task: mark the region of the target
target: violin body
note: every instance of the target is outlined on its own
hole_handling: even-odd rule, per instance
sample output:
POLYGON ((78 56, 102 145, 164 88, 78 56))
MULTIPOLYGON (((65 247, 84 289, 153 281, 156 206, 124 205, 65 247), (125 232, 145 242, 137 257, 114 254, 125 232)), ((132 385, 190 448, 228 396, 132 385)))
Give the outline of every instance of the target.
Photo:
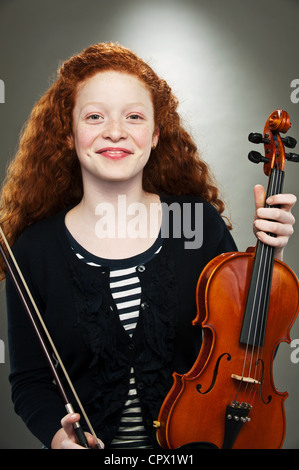
POLYGON ((256 349, 255 355, 248 354, 245 369, 259 369, 253 379, 260 384, 238 379, 243 375, 245 349, 252 346, 241 345, 239 341, 254 259, 254 253, 227 253, 217 257, 208 264, 199 278, 196 295, 197 305, 197 316, 192 324, 201 324, 203 329, 203 344, 197 359, 191 370, 185 375, 173 374, 174 384, 165 401, 166 406, 161 408, 159 418, 160 426, 157 431, 157 438, 163 448, 174 449, 197 442, 197 447, 252 449, 281 448, 284 440, 286 425, 285 421, 284 402, 289 393, 278 392, 275 388, 272 371, 272 365, 277 346, 283 341, 290 342, 289 332, 298 312, 299 300, 298 280, 294 273, 282 262, 275 260, 274 264, 264 346, 256 349), (252 407, 243 421, 228 417, 227 407, 237 394, 241 399, 250 394, 249 401, 253 401, 252 407), (233 427, 242 426, 235 439, 233 427))
MULTIPOLYGON (((195 363, 186 374, 173 373, 174 383, 163 403, 156 423, 158 443, 165 449, 187 448, 256 449, 275 449, 283 446, 286 427, 284 405, 288 393, 278 391, 275 387, 273 375, 273 361, 280 342, 290 342, 290 330, 298 314, 299 302, 299 285, 297 277, 287 265, 275 259, 273 246, 267 245, 258 240, 255 249, 242 253, 235 252, 222 254, 214 258, 200 274, 196 291, 197 314, 192 324, 203 326, 203 342, 195 363)), ((281 193, 284 176, 285 160, 299 162, 299 155, 284 152, 284 146, 292 148, 297 144, 295 139, 281 137, 279 133, 285 133, 291 126, 288 113, 282 110, 275 110, 266 121, 263 134, 251 133, 248 140, 255 143, 264 143, 265 157, 257 152, 250 152, 248 158, 255 163, 264 162, 264 173, 269 176, 266 200, 270 196, 281 193)))

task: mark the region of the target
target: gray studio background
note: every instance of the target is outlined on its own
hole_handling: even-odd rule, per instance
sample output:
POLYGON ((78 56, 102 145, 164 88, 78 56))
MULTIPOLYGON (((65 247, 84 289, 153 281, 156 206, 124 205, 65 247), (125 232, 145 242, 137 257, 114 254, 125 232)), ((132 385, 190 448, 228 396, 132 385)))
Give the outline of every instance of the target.
MULTIPOLYGON (((246 140, 250 131, 262 132, 265 120, 274 109, 283 108, 289 112, 293 126, 289 134, 299 140, 299 104, 290 96, 299 97, 291 86, 292 81, 299 78, 298 62, 299 38, 298 34, 299 0, 183 0, 108 0, 90 0, 86 2, 78 0, 0 0, 0 78, 5 85, 5 102, 0 103, 0 180, 3 180, 7 163, 14 154, 20 130, 34 103, 49 86, 61 61, 93 43, 104 41, 117 41, 131 48, 146 60, 169 82, 181 103, 180 110, 204 157, 209 163, 222 189, 234 227, 233 234, 241 251, 254 242, 251 226, 253 213, 253 187, 255 183, 267 184, 261 166, 255 166, 247 160, 248 151, 255 147, 246 140)), ((40 448, 40 443, 31 435, 13 409, 10 398, 10 390, 7 378, 9 370, 6 330, 5 297, 2 286, 0 294, 0 339, 5 348, 5 356, 0 364, 0 449, 40 448)), ((287 420, 285 448, 299 448, 298 422, 299 416, 299 363, 291 359, 292 346, 285 342, 280 348, 274 367, 275 383, 279 391, 288 390, 290 395, 285 404, 287 420)), ((298 249, 299 243, 299 228, 295 229, 295 234, 290 242, 284 259, 298 275, 299 271, 298 249)), ((284 191, 298 194, 299 164, 288 163, 284 191)), ((299 339, 299 325, 297 320, 292 330, 292 338, 299 339)), ((299 221, 299 202, 293 213, 299 221)))

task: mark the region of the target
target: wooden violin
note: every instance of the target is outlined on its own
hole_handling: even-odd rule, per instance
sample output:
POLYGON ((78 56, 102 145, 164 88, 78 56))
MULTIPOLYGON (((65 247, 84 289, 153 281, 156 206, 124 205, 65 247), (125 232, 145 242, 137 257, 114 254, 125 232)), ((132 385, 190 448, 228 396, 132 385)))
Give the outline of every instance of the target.
MULTIPOLYGON (((289 393, 277 391, 274 384, 272 366, 279 342, 290 342, 289 333, 298 313, 299 299, 298 278, 285 263, 274 259, 274 249, 258 240, 255 250, 244 253, 234 252, 226 253, 216 257, 205 268, 199 278, 196 292, 197 314, 192 324, 203 326, 203 343, 196 361, 189 372, 183 375, 173 372, 174 384, 163 402, 156 425, 158 441, 162 448, 169 449, 184 448, 267 449, 282 448, 286 426, 284 402, 289 393)), ((264 144, 265 155, 250 151, 249 159, 255 163, 264 162, 264 173, 269 177, 267 192, 267 197, 281 193, 283 183, 285 160, 299 161, 299 156, 292 153, 286 154, 284 146, 292 148, 296 145, 296 140, 290 137, 282 138, 279 133, 286 133, 291 126, 288 112, 276 109, 266 121, 263 134, 251 133, 248 138, 251 142, 264 144)))

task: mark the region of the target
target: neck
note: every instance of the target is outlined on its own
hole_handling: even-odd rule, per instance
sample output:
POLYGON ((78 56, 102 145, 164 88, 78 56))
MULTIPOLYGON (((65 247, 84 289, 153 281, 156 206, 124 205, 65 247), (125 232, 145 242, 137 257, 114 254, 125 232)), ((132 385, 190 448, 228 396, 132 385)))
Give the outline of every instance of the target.
POLYGON ((142 188, 141 182, 131 181, 132 182, 125 181, 127 182, 119 182, 115 183, 107 182, 103 182, 94 187, 84 188, 84 193, 82 199, 76 208, 78 212, 82 216, 90 218, 96 217, 100 207, 105 207, 105 204, 112 205, 117 215, 119 210, 123 210, 123 204, 120 208, 120 201, 125 202, 127 206, 134 204, 144 204, 146 207, 156 196, 148 193, 142 188))
POLYGON ((94 187, 90 186, 84 191, 84 195, 80 203, 69 212, 66 217, 66 223, 71 233, 76 234, 80 231, 81 236, 90 237, 90 233, 97 233, 98 230, 105 234, 113 233, 112 239, 116 235, 121 238, 129 236, 133 232, 133 240, 137 231, 140 236, 142 231, 142 238, 156 237, 158 233, 161 222, 161 211, 160 200, 158 195, 145 192, 141 184, 127 181, 123 183, 102 182, 94 187))

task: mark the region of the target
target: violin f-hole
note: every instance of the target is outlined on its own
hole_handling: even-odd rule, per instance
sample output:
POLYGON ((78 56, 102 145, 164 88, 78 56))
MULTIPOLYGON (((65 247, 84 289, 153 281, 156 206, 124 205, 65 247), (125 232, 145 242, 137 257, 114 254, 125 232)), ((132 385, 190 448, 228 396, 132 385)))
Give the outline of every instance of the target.
POLYGON ((262 390, 264 378, 264 364, 263 360, 259 358, 256 362, 261 364, 262 370, 260 382, 261 382, 260 387, 260 397, 262 401, 265 405, 267 405, 271 402, 272 398, 272 396, 270 395, 268 395, 268 401, 265 401, 263 397, 263 390, 262 390))
POLYGON ((201 391, 202 384, 197 384, 196 387, 197 392, 201 394, 206 394, 212 390, 215 384, 217 378, 220 362, 224 356, 227 356, 227 361, 230 361, 231 359, 231 355, 228 353, 224 353, 218 357, 214 370, 213 377, 210 385, 208 389, 204 392, 201 391))

